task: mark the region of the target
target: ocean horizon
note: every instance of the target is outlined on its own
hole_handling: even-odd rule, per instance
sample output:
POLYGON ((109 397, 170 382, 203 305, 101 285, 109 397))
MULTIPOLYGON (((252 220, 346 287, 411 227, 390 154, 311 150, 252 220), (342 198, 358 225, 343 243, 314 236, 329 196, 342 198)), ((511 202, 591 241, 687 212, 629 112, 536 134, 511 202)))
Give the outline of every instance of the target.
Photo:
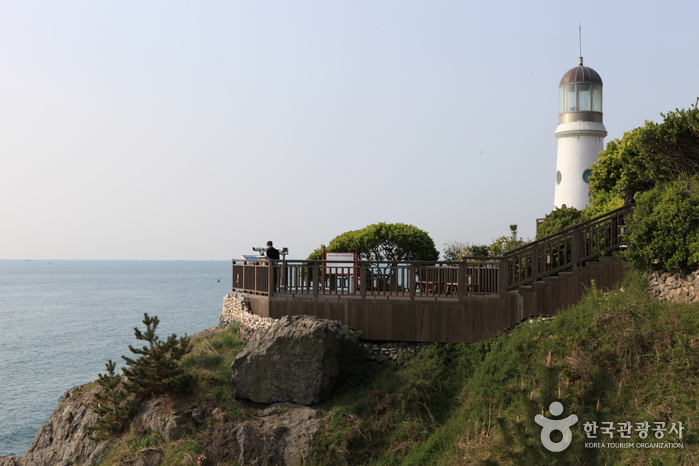
POLYGON ((162 338, 174 333, 179 336, 192 334, 217 325, 224 297, 230 290, 231 261, 143 260, 0 260, 0 456, 23 456, 40 428, 58 406, 58 398, 70 388, 96 380, 111 358, 120 370, 124 364, 122 355, 131 356, 127 345, 142 346, 134 337, 134 327, 145 328, 142 322, 144 313, 158 316, 160 321, 157 333, 162 338))

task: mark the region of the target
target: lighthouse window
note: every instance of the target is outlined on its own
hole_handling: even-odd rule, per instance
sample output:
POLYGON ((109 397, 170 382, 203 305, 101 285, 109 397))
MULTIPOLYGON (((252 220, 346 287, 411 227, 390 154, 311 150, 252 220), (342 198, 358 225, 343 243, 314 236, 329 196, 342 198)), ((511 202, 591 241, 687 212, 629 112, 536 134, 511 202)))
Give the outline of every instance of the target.
POLYGON ((576 99, 575 84, 565 85, 565 104, 566 112, 571 112, 577 110, 576 105, 576 99))
POLYGON ((591 111, 591 97, 590 84, 584 84, 580 83, 582 84, 578 84, 578 111, 591 111))
POLYGON ((586 169, 583 173, 582 177, 584 182, 588 184, 589 184, 592 173, 591 169, 586 169))
POLYGON ((562 179, 562 175, 560 171, 557 171, 556 176, 556 180, 557 184, 560 184, 562 179))
POLYGON ((598 112, 602 112, 602 86, 598 84, 592 84, 592 111, 598 112))
POLYGON ((565 95, 566 97, 565 87, 560 87, 559 90, 559 114, 565 113, 566 112, 566 108, 565 95))

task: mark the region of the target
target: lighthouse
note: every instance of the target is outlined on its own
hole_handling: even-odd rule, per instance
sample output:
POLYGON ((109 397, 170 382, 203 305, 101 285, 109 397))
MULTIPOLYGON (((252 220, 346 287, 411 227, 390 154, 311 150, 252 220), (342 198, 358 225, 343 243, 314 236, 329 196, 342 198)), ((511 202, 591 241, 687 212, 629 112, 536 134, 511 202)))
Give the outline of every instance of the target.
POLYGON ((588 204, 588 186, 591 173, 591 164, 596 161, 598 155, 604 148, 604 139, 607 134, 603 121, 602 103, 603 91, 602 79, 596 71, 589 67, 583 66, 583 59, 579 56, 579 64, 564 74, 559 85, 559 123, 554 135, 558 139, 554 206, 560 209, 563 205, 582 209, 588 204))

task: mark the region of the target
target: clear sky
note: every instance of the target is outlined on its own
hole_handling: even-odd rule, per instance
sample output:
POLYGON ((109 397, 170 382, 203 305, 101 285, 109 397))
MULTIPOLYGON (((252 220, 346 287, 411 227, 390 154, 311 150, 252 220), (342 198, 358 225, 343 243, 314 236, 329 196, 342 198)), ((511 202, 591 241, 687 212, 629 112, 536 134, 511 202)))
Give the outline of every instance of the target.
POLYGON ((609 141, 649 120, 661 121, 660 113, 691 106, 699 95, 699 1, 682 1, 354 1, 0 0, 0 259, 231 259, 271 240, 290 249, 290 258, 302 258, 340 233, 381 221, 410 223, 430 233, 440 251, 450 241, 489 243, 518 223, 520 237, 534 237, 535 220, 553 209, 559 80, 579 59, 578 23, 582 24, 583 63, 599 72, 604 82, 604 119, 609 141))

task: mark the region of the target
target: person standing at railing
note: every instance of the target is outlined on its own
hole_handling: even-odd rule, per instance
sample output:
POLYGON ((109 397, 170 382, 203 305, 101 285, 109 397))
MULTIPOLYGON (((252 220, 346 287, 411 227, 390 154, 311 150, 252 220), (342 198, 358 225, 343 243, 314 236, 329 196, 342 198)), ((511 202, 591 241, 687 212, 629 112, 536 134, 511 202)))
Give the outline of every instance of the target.
POLYGON ((271 260, 279 260, 280 256, 279 250, 278 250, 273 246, 273 242, 270 240, 271 241, 267 241, 266 246, 267 246, 266 257, 271 260))
POLYGON ((628 187, 624 186, 621 190, 622 195, 624 198, 624 205, 635 205, 635 200, 633 196, 629 191, 628 187))
MULTIPOLYGON (((267 247, 266 254, 267 259, 271 261, 275 261, 280 259, 280 255, 279 250, 273 247, 273 243, 271 240, 266 243, 267 247)), ((273 275, 273 290, 276 291, 278 278, 277 279, 278 272, 277 268, 273 262, 269 265, 274 268, 273 275)))

